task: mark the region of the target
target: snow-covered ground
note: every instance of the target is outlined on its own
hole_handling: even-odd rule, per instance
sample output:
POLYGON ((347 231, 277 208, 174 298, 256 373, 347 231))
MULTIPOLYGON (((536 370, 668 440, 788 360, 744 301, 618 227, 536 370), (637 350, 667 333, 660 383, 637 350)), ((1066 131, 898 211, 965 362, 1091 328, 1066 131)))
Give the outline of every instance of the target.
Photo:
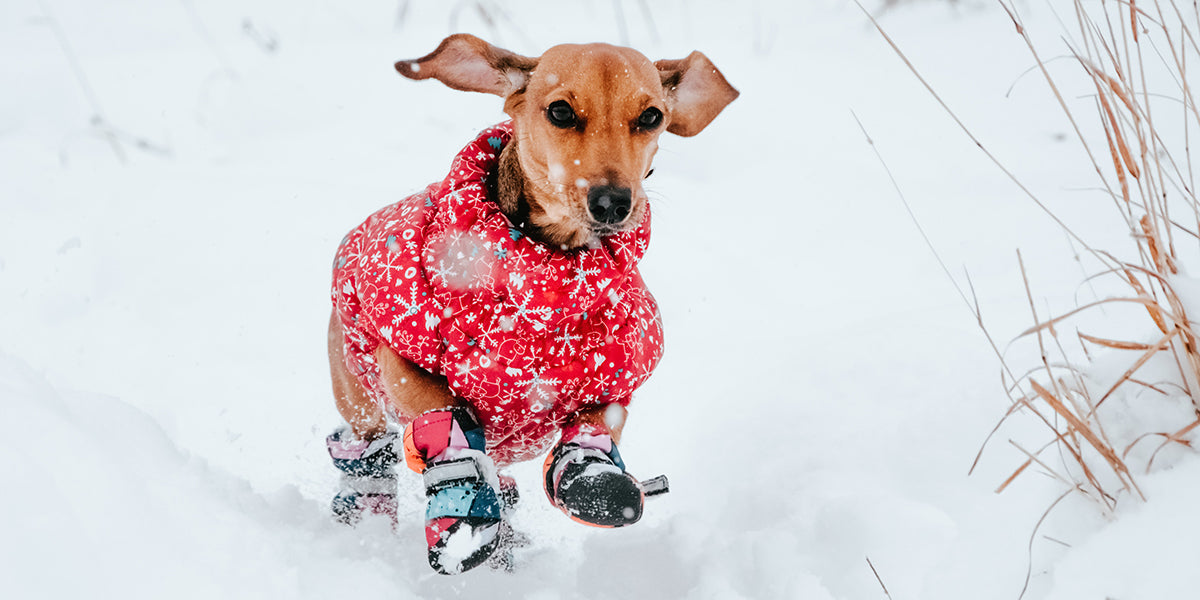
MULTIPOLYGON (((1028 598, 1077 599, 1195 597, 1199 588, 1200 462, 1189 456, 1141 481, 1150 503, 1123 501, 1111 524, 1078 498, 1064 500, 1031 541, 1036 523, 1063 489, 1049 478, 1028 473, 999 496, 992 492, 1023 459, 1004 439, 1022 434, 1019 420, 990 446, 974 475, 966 473, 981 443, 1008 406, 992 350, 916 230, 857 122, 864 125, 932 240, 961 283, 966 266, 987 322, 1003 343, 1031 323, 1014 249, 1021 248, 1040 307, 1072 307, 1082 275, 1066 237, 957 129, 851 2, 644 2, 631 2, 509 2, 492 28, 466 2, 290 0, 200 2, 8 0, 0 5, 0 439, 0 596, 11 598, 120 597, 248 598, 411 597, 438 598, 886 598, 868 559, 894 600, 1016 599, 1031 572, 1028 598), (526 55, 565 41, 628 41, 655 59, 704 50, 743 95, 693 140, 664 136, 651 188, 656 233, 642 270, 664 313, 668 355, 634 403, 621 452, 635 475, 669 474, 673 493, 649 504, 645 521, 627 530, 594 530, 573 524, 542 501, 536 464, 515 469, 525 496, 514 523, 535 538, 516 572, 437 576, 425 565, 418 477, 406 478, 398 533, 377 522, 352 530, 331 524, 326 509, 337 480, 321 442, 339 420, 331 402, 324 346, 330 260, 338 239, 367 214, 443 176, 451 156, 480 129, 503 119, 498 99, 402 80, 391 62, 423 55, 453 30, 468 30, 526 55), (114 143, 89 124, 96 109, 118 135, 114 143)), ((1020 74, 1033 64, 1007 17, 993 4, 918 2, 888 10, 881 23, 979 138, 1062 216, 1103 244, 1122 245, 1124 233, 1083 189, 1096 182, 1041 79, 1020 74)), ((1041 4, 1022 8, 1048 44, 1058 39, 1058 20, 1041 4)))

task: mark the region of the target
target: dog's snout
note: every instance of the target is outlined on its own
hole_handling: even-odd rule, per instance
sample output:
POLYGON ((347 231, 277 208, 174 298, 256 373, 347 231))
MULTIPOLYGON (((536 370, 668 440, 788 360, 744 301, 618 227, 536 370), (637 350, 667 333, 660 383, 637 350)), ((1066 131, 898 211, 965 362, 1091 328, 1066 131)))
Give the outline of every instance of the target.
POLYGON ((625 188, 603 185, 590 187, 588 194, 588 208, 591 215, 597 222, 610 225, 620 223, 630 216, 632 204, 631 189, 625 188))

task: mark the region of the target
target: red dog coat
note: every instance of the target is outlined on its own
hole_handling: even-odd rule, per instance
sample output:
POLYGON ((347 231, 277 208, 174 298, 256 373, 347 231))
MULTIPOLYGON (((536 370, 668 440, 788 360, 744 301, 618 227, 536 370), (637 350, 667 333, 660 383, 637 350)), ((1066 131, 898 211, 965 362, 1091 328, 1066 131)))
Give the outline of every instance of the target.
POLYGON ((513 133, 510 121, 484 131, 455 157, 448 177, 420 192, 375 213, 346 236, 337 252, 331 296, 345 331, 345 363, 378 403, 389 408, 372 353, 383 343, 417 366, 447 378, 453 394, 468 401, 485 427, 489 453, 500 465, 530 459, 546 452, 559 429, 581 409, 613 403, 627 405, 634 390, 648 378, 662 355, 662 327, 657 305, 640 277, 638 266, 649 240, 649 211, 638 229, 603 237, 598 247, 564 252, 525 237, 487 196, 487 178, 497 167, 500 152, 513 133))

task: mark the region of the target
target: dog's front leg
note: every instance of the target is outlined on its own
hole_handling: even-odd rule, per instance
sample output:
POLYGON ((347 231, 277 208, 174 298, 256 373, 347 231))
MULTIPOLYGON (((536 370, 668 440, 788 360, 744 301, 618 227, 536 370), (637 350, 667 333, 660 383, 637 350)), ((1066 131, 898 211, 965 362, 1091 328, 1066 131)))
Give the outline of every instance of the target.
POLYGON ((379 346, 374 355, 380 370, 380 380, 393 409, 408 423, 403 436, 405 460, 409 467, 423 476, 428 500, 425 521, 429 563, 438 572, 449 574, 471 569, 487 560, 499 544, 502 521, 499 480, 494 463, 487 455, 484 429, 470 406, 453 395, 445 378, 425 371, 403 358, 387 346, 379 346))
POLYGON ((446 378, 427 372, 401 357, 389 347, 380 344, 374 355, 380 371, 380 380, 393 409, 401 416, 404 421, 410 421, 426 412, 466 405, 462 401, 452 395, 446 378))
POLYGON ((618 527, 638 522, 643 512, 644 494, 641 484, 625 471, 625 465, 616 447, 628 413, 624 407, 616 403, 579 412, 563 429, 561 440, 549 454, 544 464, 544 483, 547 494, 553 504, 574 520, 583 524, 601 527, 618 527))
POLYGON ((628 410, 622 405, 614 403, 586 409, 581 411, 564 427, 564 431, 573 427, 589 426, 608 433, 611 437, 614 443, 619 443, 624 424, 628 416, 628 410))

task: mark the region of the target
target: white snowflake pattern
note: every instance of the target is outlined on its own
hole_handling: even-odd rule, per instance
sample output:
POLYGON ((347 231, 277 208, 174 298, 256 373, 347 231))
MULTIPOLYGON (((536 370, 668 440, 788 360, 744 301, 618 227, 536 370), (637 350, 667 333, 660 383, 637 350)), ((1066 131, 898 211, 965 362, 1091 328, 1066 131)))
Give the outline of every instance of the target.
MULTIPOLYGON (((507 405, 522 397, 522 391, 519 386, 511 386, 502 388, 498 395, 499 397, 498 405, 507 405)), ((501 409, 497 406, 498 411, 501 409)))
POLYGON ((574 276, 567 282, 576 284, 569 294, 569 298, 576 298, 581 290, 591 291, 592 287, 588 282, 588 277, 597 275, 601 272, 599 268, 584 269, 576 267, 574 276))
POLYGON ((569 330, 562 333, 562 334, 554 338, 556 342, 560 342, 562 345, 557 353, 558 356, 563 356, 569 353, 575 353, 575 347, 574 343, 583 339, 583 335, 571 334, 569 330))
MULTIPOLYGON (((379 263, 385 273, 385 277, 388 282, 400 279, 400 275, 404 272, 406 268, 405 264, 407 256, 397 251, 389 251, 386 255, 386 259, 379 263)), ((390 250, 393 242, 389 240, 389 250, 390 250)))
POLYGON ((396 304, 405 309, 403 313, 397 313, 393 320, 393 324, 398 326, 403 319, 417 314, 424 306, 426 302, 419 298, 420 290, 417 282, 413 281, 410 289, 409 298, 406 299, 403 295, 398 293, 393 295, 393 299, 396 304))
POLYGON ((515 305, 516 311, 514 317, 524 319, 531 323, 534 329, 540 331, 546 327, 544 321, 549 320, 554 311, 548 307, 528 307, 534 296, 533 291, 527 291, 522 298, 521 303, 515 305), (534 320, 534 316, 539 316, 541 321, 534 320))
POLYGON ((629 255, 633 252, 630 246, 628 237, 624 235, 617 235, 609 238, 610 242, 620 257, 623 258, 629 255))
POLYGON ((601 372, 598 372, 595 378, 595 382, 598 387, 602 389, 606 389, 612 386, 612 381, 609 376, 601 372))
POLYGON ((367 270, 370 268, 370 264, 369 255, 366 253, 360 253, 353 256, 350 261, 354 263, 356 268, 360 271, 367 270))
POLYGON ((440 259, 437 267, 433 269, 431 275, 436 278, 440 278, 444 285, 450 285, 451 281, 458 279, 459 275, 454 264, 447 264, 446 259, 440 259))
POLYGON ((548 409, 557 399, 557 387, 563 382, 557 378, 544 378, 545 369, 536 371, 530 379, 518 382, 518 386, 527 387, 531 410, 538 412, 548 409))
POLYGON ((456 365, 457 376, 462 377, 467 377, 469 378, 476 367, 472 365, 469 359, 456 365))

